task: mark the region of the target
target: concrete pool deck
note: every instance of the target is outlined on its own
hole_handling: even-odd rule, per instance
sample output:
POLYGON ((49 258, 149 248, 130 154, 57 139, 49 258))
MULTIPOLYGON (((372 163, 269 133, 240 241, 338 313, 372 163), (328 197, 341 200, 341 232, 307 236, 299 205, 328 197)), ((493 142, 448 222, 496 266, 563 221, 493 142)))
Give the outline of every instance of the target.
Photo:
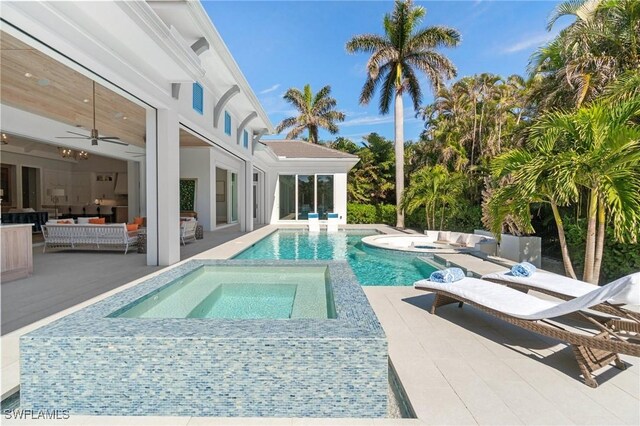
MULTIPOLYGON (((569 348, 560 342, 544 338, 497 320, 469 307, 458 309, 453 305, 442 308, 436 316, 427 313, 433 296, 409 287, 364 287, 365 292, 388 338, 390 358, 419 419, 320 419, 161 417, 104 417, 74 416, 64 424, 235 425, 384 425, 455 424, 640 424, 640 362, 639 358, 623 357, 631 365, 625 372, 612 368, 601 374, 601 385, 595 390, 584 385, 578 376, 579 372, 569 348)), ((136 284, 138 280, 2 337, 2 389, 4 397, 7 384, 18 385, 17 344, 19 335, 136 284)), ((269 226, 239 238, 242 242, 233 240, 196 256, 223 259, 230 257, 277 229, 269 226)), ((457 263, 473 272, 481 265, 489 269, 491 262, 478 263, 476 258, 456 258, 457 263)), ((43 424, 41 420, 27 421, 3 420, 8 424, 43 424)))

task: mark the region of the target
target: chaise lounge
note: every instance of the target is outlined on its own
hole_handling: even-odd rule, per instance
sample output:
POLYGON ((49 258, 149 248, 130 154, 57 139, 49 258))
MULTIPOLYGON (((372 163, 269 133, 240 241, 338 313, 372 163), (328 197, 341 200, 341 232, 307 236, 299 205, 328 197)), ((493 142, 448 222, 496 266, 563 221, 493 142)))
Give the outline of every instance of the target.
POLYGON ((618 369, 626 369, 626 365, 617 354, 625 354, 640 357, 640 323, 635 319, 621 319, 616 317, 592 315, 582 310, 607 302, 613 305, 628 304, 630 295, 635 291, 634 284, 628 280, 621 280, 568 301, 560 302, 545 300, 524 293, 506 286, 474 278, 466 278, 452 283, 440 283, 424 280, 415 283, 414 288, 436 293, 430 312, 435 314, 436 309, 441 306, 458 302, 460 307, 466 303, 507 322, 542 335, 560 340, 570 344, 585 382, 590 387, 597 387, 598 383, 592 373, 613 362, 618 369), (589 332, 582 327, 578 329, 572 329, 561 323, 550 320, 570 314, 576 314, 597 330, 589 332))
MULTIPOLYGON (((484 275, 481 279, 501 284, 526 292, 533 290, 556 297, 563 300, 568 300, 582 296, 598 288, 598 286, 578 280, 544 271, 537 270, 530 276, 517 276, 509 271, 499 272, 484 275)), ((631 317, 640 322, 640 312, 635 312, 613 304, 606 302, 591 308, 599 311, 613 315, 618 315, 626 318, 631 317)), ((620 278, 619 280, 629 280, 633 283, 638 292, 629 296, 629 304, 640 307, 640 272, 620 278)))

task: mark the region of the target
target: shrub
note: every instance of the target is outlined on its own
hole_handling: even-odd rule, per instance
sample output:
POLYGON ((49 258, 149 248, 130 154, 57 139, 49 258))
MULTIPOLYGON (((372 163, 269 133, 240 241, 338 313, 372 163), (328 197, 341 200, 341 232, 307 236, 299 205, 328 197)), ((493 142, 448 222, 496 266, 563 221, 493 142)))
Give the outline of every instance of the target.
POLYGON ((352 203, 348 203, 347 208, 347 222, 351 224, 385 224, 393 226, 396 221, 396 210, 394 205, 379 204, 377 205, 352 203))
MULTIPOLYGON (((351 224, 386 224, 394 227, 396 223, 396 210, 395 205, 385 204, 380 204, 376 205, 370 204, 348 203, 347 210, 347 222, 351 224)), ((463 203, 454 208, 450 208, 445 216, 443 228, 449 230, 453 230, 461 232, 473 232, 474 229, 482 228, 481 217, 481 207, 463 203)), ((417 229, 421 231, 425 229, 426 223, 425 213, 421 208, 405 216, 405 223, 407 227, 417 229)))
MULTIPOLYGON (((629 274, 640 271, 640 244, 621 243, 615 240, 612 229, 608 227, 606 233, 602 263, 600 281, 602 283, 606 283, 629 274)), ((567 242, 572 262, 578 274, 582 271, 584 264, 586 229, 586 220, 582 219, 576 220, 572 218, 565 218, 564 222, 567 242)))

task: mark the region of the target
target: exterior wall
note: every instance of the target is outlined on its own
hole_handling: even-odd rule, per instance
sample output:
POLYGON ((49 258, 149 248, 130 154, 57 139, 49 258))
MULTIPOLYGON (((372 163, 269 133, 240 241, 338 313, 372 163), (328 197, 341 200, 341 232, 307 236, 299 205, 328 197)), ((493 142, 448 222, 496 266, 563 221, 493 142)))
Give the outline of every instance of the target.
POLYGON ((213 160, 212 149, 208 148, 180 148, 180 179, 196 179, 196 205, 195 209, 198 214, 198 223, 202 225, 205 230, 210 231, 215 228, 215 185, 213 184, 212 173, 215 168, 212 164, 213 160))
POLYGON ((20 343, 21 367, 21 408, 36 410, 64 407, 73 415, 135 415, 275 417, 384 417, 387 411, 388 369, 388 353, 386 337, 360 285, 345 262, 301 261, 237 261, 190 261, 109 298, 23 336, 20 343), (107 316, 202 265, 238 265, 246 269, 265 266, 292 267, 324 267, 333 292, 336 318, 307 320, 262 320, 111 318, 107 316))

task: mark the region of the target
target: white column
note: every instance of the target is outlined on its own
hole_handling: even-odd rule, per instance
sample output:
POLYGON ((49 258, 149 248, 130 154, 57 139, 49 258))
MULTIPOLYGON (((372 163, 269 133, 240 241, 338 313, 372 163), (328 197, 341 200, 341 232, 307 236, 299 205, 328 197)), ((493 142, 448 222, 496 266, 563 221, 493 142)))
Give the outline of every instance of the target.
POLYGON ((140 215, 140 194, 141 190, 140 181, 140 172, 139 163, 135 161, 127 161, 127 184, 128 188, 127 192, 128 204, 128 221, 131 222, 133 218, 140 215))
POLYGON ((254 227, 253 218, 253 162, 249 160, 245 161, 244 186, 244 208, 243 215, 245 224, 244 231, 249 232, 253 231, 254 227))
POLYGON ((216 167, 214 151, 213 149, 208 149, 209 157, 209 164, 210 168, 209 183, 209 195, 208 202, 210 214, 209 225, 208 229, 212 231, 216 229, 217 218, 216 191, 216 167))
POLYGON ((149 264, 168 265, 180 261, 179 222, 179 181, 180 177, 179 162, 179 129, 176 111, 161 109, 156 112, 157 120, 149 120, 149 115, 153 115, 153 111, 148 113, 147 128, 147 137, 149 142, 150 134, 154 134, 151 142, 147 144, 147 181, 148 185, 147 202, 147 260, 149 264), (156 125, 150 125, 150 121, 157 121, 156 125))

